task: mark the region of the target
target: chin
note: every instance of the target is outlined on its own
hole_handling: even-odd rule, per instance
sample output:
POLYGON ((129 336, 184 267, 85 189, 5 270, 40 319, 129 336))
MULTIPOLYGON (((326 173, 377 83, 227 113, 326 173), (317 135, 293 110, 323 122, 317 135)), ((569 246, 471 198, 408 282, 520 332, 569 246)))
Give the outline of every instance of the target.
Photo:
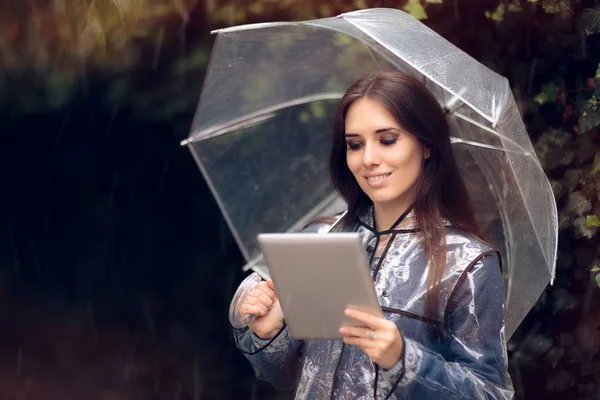
POLYGON ((369 196, 370 200, 375 204, 383 204, 390 203, 397 199, 397 197, 381 195, 375 195, 373 196, 369 196))

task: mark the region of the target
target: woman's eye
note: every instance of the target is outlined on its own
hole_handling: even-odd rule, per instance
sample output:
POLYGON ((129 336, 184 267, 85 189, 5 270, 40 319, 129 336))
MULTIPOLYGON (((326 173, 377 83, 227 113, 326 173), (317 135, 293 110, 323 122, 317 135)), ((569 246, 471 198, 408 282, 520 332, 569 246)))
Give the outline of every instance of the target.
POLYGON ((381 139, 380 142, 381 144, 386 145, 386 146, 395 144, 397 140, 396 138, 390 138, 388 139, 381 139))
POLYGON ((350 150, 358 150, 362 145, 359 143, 347 143, 347 149, 350 150))

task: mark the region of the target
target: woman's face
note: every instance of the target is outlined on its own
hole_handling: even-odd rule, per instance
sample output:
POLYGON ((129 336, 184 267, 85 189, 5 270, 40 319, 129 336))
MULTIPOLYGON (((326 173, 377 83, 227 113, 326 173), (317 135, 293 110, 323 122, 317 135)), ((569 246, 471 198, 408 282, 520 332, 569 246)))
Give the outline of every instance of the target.
POLYGON ((376 206, 389 206, 408 207, 414 200, 416 192, 416 182, 422 171, 428 149, 420 143, 414 135, 404 130, 395 119, 379 102, 363 97, 352 103, 347 112, 345 122, 345 138, 347 146, 347 165, 361 188, 376 206))

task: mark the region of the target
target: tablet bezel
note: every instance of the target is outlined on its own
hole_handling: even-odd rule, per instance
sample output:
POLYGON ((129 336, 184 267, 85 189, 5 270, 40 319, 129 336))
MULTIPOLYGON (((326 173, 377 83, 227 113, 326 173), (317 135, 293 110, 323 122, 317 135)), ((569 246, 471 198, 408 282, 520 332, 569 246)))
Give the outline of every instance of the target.
POLYGON ((382 317, 383 313, 376 294, 366 254, 360 235, 356 233, 279 233, 258 235, 258 241, 278 295, 290 334, 297 339, 342 339, 338 329, 342 326, 360 326, 360 323, 345 316, 344 309, 348 306, 382 317))

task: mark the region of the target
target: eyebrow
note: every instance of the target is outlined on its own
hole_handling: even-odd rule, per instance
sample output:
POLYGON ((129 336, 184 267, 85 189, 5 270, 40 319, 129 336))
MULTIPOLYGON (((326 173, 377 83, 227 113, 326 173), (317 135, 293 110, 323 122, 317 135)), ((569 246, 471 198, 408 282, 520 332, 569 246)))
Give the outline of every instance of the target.
MULTIPOLYGON (((379 134, 388 132, 393 131, 401 132, 400 129, 392 127, 389 127, 385 128, 379 129, 375 131, 375 134, 379 134)), ((353 133, 347 133, 346 132, 345 137, 349 138, 350 137, 359 137, 360 135, 353 133)))
POLYGON ((388 128, 383 128, 375 131, 376 134, 385 133, 391 131, 396 131, 400 132, 400 129, 392 127, 386 127, 388 128))

